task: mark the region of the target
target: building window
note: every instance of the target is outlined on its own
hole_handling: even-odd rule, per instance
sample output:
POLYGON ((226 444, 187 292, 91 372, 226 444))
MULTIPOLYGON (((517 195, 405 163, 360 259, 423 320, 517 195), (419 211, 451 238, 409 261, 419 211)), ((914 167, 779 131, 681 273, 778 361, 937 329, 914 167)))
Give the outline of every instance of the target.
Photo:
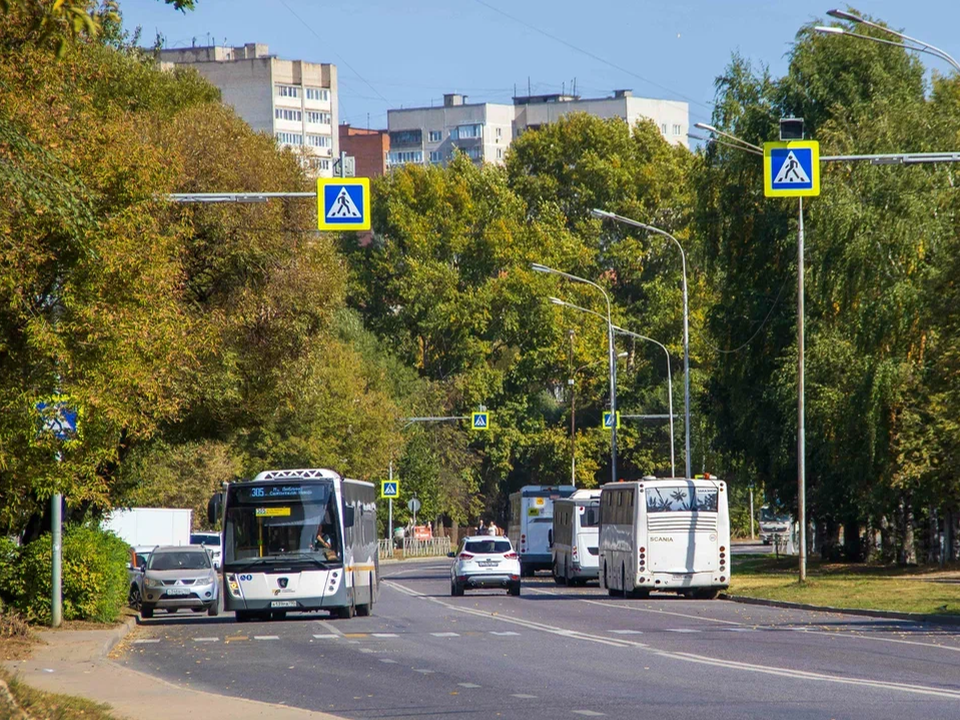
POLYGON ((330 113, 315 111, 307 111, 306 116, 307 122, 311 124, 331 124, 331 115, 330 113))
POLYGON ((388 162, 391 164, 416 163, 423 163, 423 155, 422 151, 391 151, 388 156, 388 162))
POLYGON ((330 136, 311 134, 306 135, 308 145, 314 147, 328 148, 332 146, 332 140, 330 136))
POLYGON ((464 151, 469 158, 473 160, 482 160, 482 149, 478 147, 468 148, 464 151))
POLYGON ((428 137, 430 142, 434 143, 441 142, 442 138, 442 131, 431 130, 428 137))
POLYGON ((301 111, 281 108, 275 108, 275 119, 300 122, 302 119, 302 115, 301 111))
POLYGON ((501 148, 497 148, 497 158, 498 160, 503 158, 503 149, 501 148))
POLYGON ((673 135, 676 136, 680 136, 681 134, 681 125, 677 124, 673 124, 673 135))
POLYGON ((440 151, 430 151, 430 163, 441 163, 443 159, 443 153, 440 151))
POLYGON ((667 127, 666 123, 662 123, 664 124, 661 124, 661 129, 662 135, 666 136, 667 134, 667 127))
POLYGON ((392 131, 389 133, 391 145, 422 145, 422 131, 419 129, 411 129, 409 130, 392 131))
POLYGON ((457 139, 464 139, 483 138, 483 126, 480 124, 472 124, 470 125, 463 125, 456 127, 457 139))
POLYGON ((502 128, 498 127, 496 129, 496 137, 498 138, 502 137, 502 128))
POLYGON ((306 99, 310 100, 329 101, 330 97, 329 90, 320 88, 306 87, 306 99))
POLYGON ((287 85, 281 85, 277 84, 277 93, 280 97, 299 98, 301 88, 297 86, 287 85))
POLYGON ((303 144, 303 134, 286 132, 279 132, 275 134, 279 141, 284 144, 298 146, 303 144))

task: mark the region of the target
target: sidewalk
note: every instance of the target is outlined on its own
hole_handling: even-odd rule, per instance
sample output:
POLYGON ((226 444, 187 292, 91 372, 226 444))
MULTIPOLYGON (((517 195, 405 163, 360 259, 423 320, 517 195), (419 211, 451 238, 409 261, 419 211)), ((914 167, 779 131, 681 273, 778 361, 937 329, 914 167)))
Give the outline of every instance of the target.
POLYGON ((155 720, 159 717, 176 717, 229 718, 233 720, 271 719, 284 720, 338 720, 334 715, 208 693, 173 684, 150 675, 129 669, 108 659, 109 652, 135 624, 135 618, 127 618, 124 624, 115 629, 43 631, 37 633, 45 644, 39 645, 29 660, 5 662, 4 666, 26 684, 40 690, 82 697, 110 705, 115 715, 137 720, 155 720))

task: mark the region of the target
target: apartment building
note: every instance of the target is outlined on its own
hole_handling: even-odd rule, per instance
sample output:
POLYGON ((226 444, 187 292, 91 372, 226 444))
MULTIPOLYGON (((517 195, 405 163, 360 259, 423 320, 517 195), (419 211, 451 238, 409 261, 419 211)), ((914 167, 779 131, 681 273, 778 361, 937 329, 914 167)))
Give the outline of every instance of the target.
POLYGON ((583 112, 602 118, 622 118, 632 126, 640 119, 650 119, 669 143, 688 147, 689 112, 687 103, 681 102, 634 97, 631 90, 616 90, 612 97, 584 99, 577 95, 558 94, 514 97, 512 105, 488 103, 467 103, 464 94, 445 94, 443 106, 388 110, 388 125, 390 140, 388 167, 405 163, 432 164, 447 164, 455 149, 460 149, 476 162, 502 163, 504 155, 512 140, 523 132, 555 121, 567 113, 583 112))
POLYGON ((340 124, 339 129, 339 138, 340 150, 355 159, 355 176, 360 177, 375 177, 385 174, 387 166, 387 160, 390 149, 390 136, 386 130, 379 130, 353 127, 348 124, 340 124))
POLYGON ((301 157, 301 163, 316 176, 333 177, 334 159, 339 158, 337 67, 332 64, 319 64, 296 60, 284 60, 270 54, 266 44, 248 43, 241 47, 210 46, 160 50, 161 66, 190 66, 221 90, 223 102, 233 107, 237 114, 255 130, 273 135, 282 146, 290 148, 301 157))
POLYGON ((506 149, 513 140, 514 105, 488 103, 466 103, 467 96, 455 93, 444 95, 443 107, 388 110, 388 127, 390 142, 387 167, 407 163, 420 163, 447 164, 458 148, 478 164, 484 162, 501 163, 506 149))

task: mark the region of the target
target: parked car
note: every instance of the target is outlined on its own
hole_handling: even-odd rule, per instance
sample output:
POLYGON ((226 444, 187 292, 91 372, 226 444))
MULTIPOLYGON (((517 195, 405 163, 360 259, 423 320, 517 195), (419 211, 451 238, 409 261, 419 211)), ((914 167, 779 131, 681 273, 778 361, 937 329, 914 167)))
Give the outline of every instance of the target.
POLYGON ((200 532, 190 534, 190 545, 201 545, 205 547, 210 554, 215 570, 220 568, 222 552, 221 537, 219 533, 213 532, 200 532))
POLYGON ((143 570, 140 585, 140 613, 142 618, 151 618, 157 608, 173 613, 180 609, 188 608, 196 612, 207 611, 208 615, 215 616, 219 614, 219 583, 208 552, 203 546, 161 546, 153 549, 143 570))
POLYGON ((140 611, 143 588, 143 577, 152 547, 130 547, 130 561, 127 566, 128 568, 128 602, 131 608, 140 611))
POLYGON ((510 595, 520 596, 521 578, 520 560, 509 539, 504 537, 483 536, 468 536, 462 540, 458 552, 448 554, 456 559, 451 568, 451 596, 462 596, 466 589, 497 587, 507 589, 510 595))

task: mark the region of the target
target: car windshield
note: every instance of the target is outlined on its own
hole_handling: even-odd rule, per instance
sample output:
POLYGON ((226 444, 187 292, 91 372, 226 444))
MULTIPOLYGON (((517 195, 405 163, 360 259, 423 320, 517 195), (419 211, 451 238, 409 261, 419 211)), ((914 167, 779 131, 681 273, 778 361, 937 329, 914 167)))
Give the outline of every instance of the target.
POLYGON ((505 540, 485 540, 481 541, 469 541, 465 543, 465 552, 480 554, 500 554, 510 552, 512 548, 510 542, 505 540))
POLYGON ((219 534, 211 533, 204 533, 200 534, 192 534, 190 537, 190 544, 207 545, 220 545, 220 538, 219 534))
POLYGON ((175 570, 198 570, 210 568, 210 561, 206 552, 194 551, 159 551, 151 554, 147 566, 148 570, 164 571, 175 570))

